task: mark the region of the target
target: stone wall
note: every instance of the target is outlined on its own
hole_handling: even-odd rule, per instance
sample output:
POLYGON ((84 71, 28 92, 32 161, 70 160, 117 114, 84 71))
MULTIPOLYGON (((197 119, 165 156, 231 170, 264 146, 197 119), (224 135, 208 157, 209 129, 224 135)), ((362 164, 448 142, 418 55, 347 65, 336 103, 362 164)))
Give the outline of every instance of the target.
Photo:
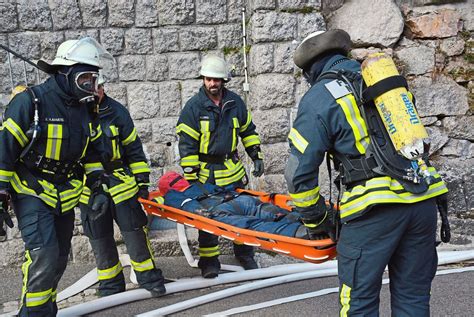
MULTIPOLYGON (((343 28, 349 32, 355 44, 352 57, 361 60, 370 52, 384 50, 394 57, 403 74, 407 76, 418 101, 418 109, 431 135, 431 156, 434 164, 441 169, 450 189, 450 206, 455 244, 471 244, 473 235, 474 191, 473 74, 473 22, 472 1, 386 0, 336 0, 218 0, 214 1, 196 0, 37 0, 9 0, 0 2, 0 43, 33 60, 41 58, 52 60, 58 45, 65 40, 88 34, 101 42, 116 58, 115 68, 107 72, 107 93, 128 107, 146 148, 155 179, 167 169, 178 169, 177 140, 174 127, 181 108, 201 85, 198 75, 200 59, 210 53, 221 55, 234 67, 234 77, 227 86, 245 96, 262 139, 266 165, 265 177, 251 180, 251 187, 267 191, 286 192, 283 172, 288 153, 286 138, 297 109, 297 103, 307 88, 300 71, 292 64, 292 54, 299 41, 313 31, 326 28, 343 28), (242 6, 246 8, 247 47, 250 94, 243 94, 242 6)), ((12 57, 13 84, 33 83, 46 77, 12 57)), ((7 54, 0 48, 0 108, 8 102, 11 84, 7 54)), ((12 239, 19 234, 10 234, 8 244, 22 244, 12 239)), ((327 172, 322 167, 323 181, 327 172)), ((79 234, 76 239, 85 241, 79 234)))

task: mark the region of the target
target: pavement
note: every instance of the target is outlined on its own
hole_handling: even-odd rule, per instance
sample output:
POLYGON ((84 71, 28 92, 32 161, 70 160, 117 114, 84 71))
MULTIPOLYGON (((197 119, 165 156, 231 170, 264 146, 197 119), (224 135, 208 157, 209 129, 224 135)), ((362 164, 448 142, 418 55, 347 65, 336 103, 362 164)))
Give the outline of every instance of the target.
MULTIPOLYGON (((327 277, 282 284, 268 288, 253 291, 220 300, 170 315, 171 316, 197 316, 224 311, 231 308, 244 306, 279 298, 316 291, 327 288, 332 288, 338 286, 337 277, 327 277)), ((468 272, 435 277, 432 289, 431 316, 472 316, 474 305, 471 298, 474 291, 474 272, 468 272)), ((296 313, 300 316, 334 316, 338 314, 338 295, 334 293, 319 297, 307 299, 241 314, 236 316, 291 316, 296 313)), ((242 284, 235 283, 230 285, 221 285, 203 289, 170 294, 160 298, 154 298, 130 303, 94 313, 87 316, 131 316, 153 310, 224 289, 242 284)), ((2 303, 4 312, 13 310, 18 303, 21 284, 21 273, 19 269, 3 269, 0 274, 1 285, 0 292, 0 303, 2 303)), ((157 262, 167 278, 172 279, 187 277, 196 277, 200 275, 200 271, 189 266, 183 256, 158 258, 157 262)), ((59 290, 66 288, 94 268, 94 264, 70 263, 59 285, 59 290)), ((261 267, 284 263, 294 263, 299 261, 279 255, 258 252, 256 257, 261 267)), ((94 287, 59 304, 61 308, 96 299, 94 287)), ((381 292, 380 312, 381 316, 390 316, 389 286, 384 285, 381 292)), ((221 262, 227 264, 237 264, 232 255, 222 255, 221 262)), ((465 265, 474 265, 472 261, 469 263, 446 266, 442 268, 459 267, 465 265)), ((135 288, 135 285, 127 284, 128 289, 135 288)), ((130 269, 125 268, 126 277, 130 269)))

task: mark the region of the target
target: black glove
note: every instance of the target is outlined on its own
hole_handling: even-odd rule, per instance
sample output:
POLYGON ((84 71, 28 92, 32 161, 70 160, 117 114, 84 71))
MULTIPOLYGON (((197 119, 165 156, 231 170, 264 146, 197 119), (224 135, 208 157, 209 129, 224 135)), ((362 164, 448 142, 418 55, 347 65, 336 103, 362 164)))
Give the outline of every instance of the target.
POLYGON ((335 212, 331 209, 328 208, 325 202, 324 197, 320 195, 318 202, 314 205, 306 208, 296 207, 295 210, 297 212, 301 215, 302 223, 306 226, 308 230, 309 238, 313 240, 320 240, 325 239, 329 237, 332 241, 337 242, 337 230, 335 212))
POLYGON ((148 199, 149 197, 149 189, 148 191, 149 183, 149 173, 138 173, 140 174, 136 174, 135 176, 139 189, 138 193, 138 197, 149 200, 148 199))
POLYGON ((92 213, 90 216, 91 220, 95 220, 97 219, 106 213, 109 206, 109 198, 106 194, 101 192, 94 195, 92 202, 92 206, 91 207, 92 213))
POLYGON ((451 237, 450 230, 450 226, 448 218, 448 203, 447 194, 443 194, 443 195, 437 197, 436 200, 437 206, 440 216, 441 220, 440 237, 442 242, 447 243, 450 241, 451 237))
POLYGON ((8 227, 13 228, 14 225, 10 216, 8 212, 10 197, 9 193, 5 190, 0 190, 0 222, 3 229, 3 222, 5 222, 6 223, 8 227))
POLYGON ((253 173, 252 171, 253 176, 258 177, 262 176, 264 172, 264 165, 263 160, 259 159, 257 159, 253 161, 254 163, 254 168, 253 173))
POLYGON ((138 184, 139 187, 138 196, 139 197, 143 199, 149 199, 149 194, 148 185, 144 184, 138 184))

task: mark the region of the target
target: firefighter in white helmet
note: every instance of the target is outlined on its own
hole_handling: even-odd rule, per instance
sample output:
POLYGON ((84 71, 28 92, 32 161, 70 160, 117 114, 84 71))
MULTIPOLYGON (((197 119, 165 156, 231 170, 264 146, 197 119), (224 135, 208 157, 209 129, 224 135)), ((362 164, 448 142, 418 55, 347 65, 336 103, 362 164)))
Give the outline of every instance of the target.
MULTIPOLYGON (((93 38, 85 38, 78 40, 68 40, 60 45, 55 58, 51 64, 39 60, 38 66, 50 74, 50 78, 43 83, 20 92, 12 99, 5 110, 3 123, 0 130, 0 212, 7 212, 9 206, 13 207, 25 246, 25 261, 22 267, 23 273, 23 284, 19 316, 54 316, 57 311, 56 301, 57 285, 67 265, 74 225, 74 207, 78 205, 83 188, 84 169, 90 170, 104 160, 100 126, 98 125, 94 111, 96 102, 98 71, 105 59, 112 60, 111 56, 93 38)), ((94 171, 88 181, 93 182, 99 171, 94 171)))
POLYGON ((106 94, 104 90, 105 79, 100 72, 99 77, 99 117, 101 126, 103 130, 104 149, 111 160, 103 164, 106 173, 102 176, 100 185, 106 185, 109 191, 100 193, 102 201, 107 201, 108 207, 97 213, 93 205, 96 200, 91 193, 91 189, 86 187, 83 192, 80 205, 84 234, 88 237, 95 255, 99 279, 98 296, 106 296, 125 291, 125 280, 115 241, 113 224, 114 220, 119 227, 131 259, 131 263, 140 286, 150 291, 153 297, 165 294, 164 280, 161 270, 157 268, 149 244, 146 229, 147 218, 137 197, 148 198, 149 175, 150 171, 141 141, 128 111, 123 105, 106 94))
MULTIPOLYGON (((214 55, 209 55, 203 59, 200 72, 203 81, 203 85, 195 96, 188 100, 180 115, 177 125, 177 133, 179 137, 179 150, 184 176, 188 181, 200 183, 209 183, 228 188, 245 187, 248 182, 246 172, 237 152, 239 136, 247 153, 254 162, 253 176, 260 177, 264 171, 263 158, 260 146, 260 140, 250 112, 241 98, 235 93, 225 88, 225 83, 230 80, 228 66, 224 59, 214 55)), ((208 233, 199 231, 199 264, 204 278, 214 278, 219 274, 220 264, 218 260, 219 250, 217 237, 208 233)), ((253 248, 242 244, 234 244, 234 251, 237 258, 245 269, 253 269, 258 267, 253 257, 254 253, 253 248)))

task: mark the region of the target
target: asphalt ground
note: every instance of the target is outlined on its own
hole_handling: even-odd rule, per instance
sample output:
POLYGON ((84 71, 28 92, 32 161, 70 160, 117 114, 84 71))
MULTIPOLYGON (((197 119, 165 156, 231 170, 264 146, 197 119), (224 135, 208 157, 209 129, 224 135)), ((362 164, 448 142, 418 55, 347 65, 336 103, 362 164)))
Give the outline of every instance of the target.
MULTIPOLYGON (((234 296, 173 314, 169 316, 197 316, 224 311, 228 309, 315 291, 323 289, 337 287, 337 277, 328 277, 283 284, 234 296)), ((474 272, 465 272, 435 277, 432 288, 431 311, 431 316, 472 316, 474 312, 473 296, 474 292, 474 272)), ((307 299, 241 314, 235 316, 338 316, 338 299, 336 293, 314 298, 307 299)), ((94 313, 88 316, 131 316, 153 310, 240 284, 234 284, 172 294, 162 297, 135 302, 94 313)), ((5 303, 18 301, 20 295, 21 281, 21 273, 19 269, 2 269, 0 275, 1 284, 0 291, 0 302, 5 303)), ((157 261, 167 278, 172 279, 187 277, 200 276, 200 270, 189 267, 184 257, 161 258, 157 261)), ((94 268, 94 264, 80 264, 70 263, 59 285, 59 290, 63 289, 77 280, 89 271, 94 268)), ((380 300, 380 316, 390 316, 389 286, 383 285, 380 300)), ((264 254, 257 256, 260 266, 268 266, 272 263, 293 262, 284 257, 272 257, 264 254)), ((67 304, 72 305, 88 299, 84 296, 78 295, 67 304)), ((232 256, 221 256, 221 263, 236 264, 232 256)), ((451 265, 440 268, 448 268, 459 267, 463 265, 451 265)), ((472 262, 464 265, 472 265, 472 262)))

